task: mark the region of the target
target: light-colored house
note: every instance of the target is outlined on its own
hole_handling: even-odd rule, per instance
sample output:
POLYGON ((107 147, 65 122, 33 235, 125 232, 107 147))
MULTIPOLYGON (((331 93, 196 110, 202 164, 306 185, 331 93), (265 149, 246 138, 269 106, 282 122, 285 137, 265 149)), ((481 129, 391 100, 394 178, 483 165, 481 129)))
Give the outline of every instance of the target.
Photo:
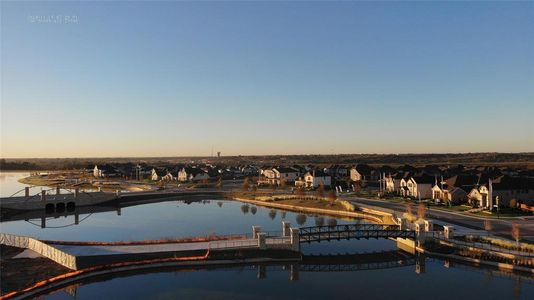
POLYGON ((485 185, 481 185, 477 187, 474 187, 468 195, 468 198, 470 203, 483 208, 490 209, 493 205, 492 200, 493 198, 491 194, 492 194, 489 188, 485 185))
POLYGON ((331 176, 327 174, 320 170, 313 170, 315 171, 310 171, 306 173, 303 177, 295 181, 295 185, 304 187, 309 188, 316 188, 320 185, 322 184, 325 186, 331 186, 332 182, 331 181, 331 176))
POLYGON ((183 182, 194 181, 198 181, 209 180, 210 178, 208 172, 198 168, 183 168, 178 172, 177 176, 177 180, 183 182))
POLYGON ((258 180, 258 184, 280 185, 284 183, 293 183, 297 179, 299 175, 299 171, 295 169, 291 168, 283 167, 273 167, 275 168, 263 169, 262 174, 258 180))
POLYGON ((93 171, 93 175, 95 178, 99 178, 103 177, 102 171, 100 169, 99 170, 97 165, 95 165, 93 171))
POLYGON ((353 181, 361 181, 363 182, 371 180, 373 169, 367 165, 363 164, 359 164, 355 166, 351 168, 350 167, 349 173, 350 179, 353 181))
POLYGON ((121 175, 119 171, 115 168, 109 164, 105 164, 100 167, 100 169, 96 164, 93 170, 93 176, 96 178, 112 177, 116 177, 121 175))
POLYGON ((150 177, 152 181, 160 181, 158 180, 165 181, 171 181, 175 179, 173 175, 166 169, 158 168, 159 169, 154 168, 151 170, 151 174, 150 177))
POLYGON ((436 178, 425 174, 417 176, 408 176, 401 179, 399 184, 400 188, 400 194, 405 197, 411 197, 423 199, 428 199, 432 197, 432 188, 436 181, 436 178))
POLYGON ((518 202, 530 205, 534 204, 534 182, 533 182, 527 178, 503 176, 495 180, 488 180, 488 184, 483 184, 472 189, 468 196, 469 200, 480 207, 486 208, 491 210, 495 205, 504 206, 509 206, 512 199, 516 199, 518 202))
POLYGON ((453 204, 458 204, 465 203, 468 198, 467 193, 462 189, 458 187, 450 187, 445 183, 441 183, 443 184, 437 183, 432 188, 432 199, 436 199, 445 202, 449 202, 453 204))
POLYGON ((393 193, 397 192, 400 193, 401 181, 403 177, 401 173, 399 173, 395 175, 386 175, 384 178, 384 188, 386 193, 393 193))
POLYGON ((297 179, 299 175, 298 171, 292 168, 281 167, 277 167, 272 169, 275 174, 275 176, 282 184, 282 181, 287 183, 288 182, 292 183, 297 179))

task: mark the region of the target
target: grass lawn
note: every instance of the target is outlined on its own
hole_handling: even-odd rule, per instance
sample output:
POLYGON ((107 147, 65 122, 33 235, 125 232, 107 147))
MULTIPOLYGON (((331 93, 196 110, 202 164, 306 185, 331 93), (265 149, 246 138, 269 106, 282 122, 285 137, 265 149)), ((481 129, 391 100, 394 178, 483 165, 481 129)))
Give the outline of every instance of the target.
POLYGON ((37 186, 54 186, 65 182, 61 179, 51 179, 43 178, 39 176, 30 176, 17 180, 21 183, 37 186))
POLYGON ((334 202, 332 205, 328 202, 330 201, 315 199, 289 199, 285 200, 277 200, 272 202, 276 203, 312 208, 327 209, 343 211, 347 211, 345 207, 338 202, 334 202))
POLYGON ((385 198, 384 200, 396 203, 402 203, 408 201, 407 199, 400 197, 393 197, 389 198, 385 198))
POLYGON ((520 210, 508 208, 501 208, 499 214, 495 211, 491 213, 487 211, 482 211, 474 213, 473 214, 478 216, 490 218, 496 218, 500 217, 507 218, 514 217, 529 216, 533 216, 532 212, 525 212, 520 210))
POLYGON ((344 211, 351 211, 342 203, 344 203, 352 208, 354 206, 345 201, 336 200, 332 204, 330 200, 324 199, 316 198, 312 196, 305 196, 309 198, 302 198, 276 199, 270 196, 260 196, 256 197, 255 195, 240 194, 242 195, 236 195, 236 197, 241 197, 253 200, 260 201, 268 203, 273 203, 289 205, 310 208, 327 209, 331 210, 344 211))
POLYGON ((431 208, 439 209, 440 210, 449 211, 464 212, 469 210, 473 208, 472 207, 463 205, 455 205, 451 207, 445 206, 437 206, 431 205, 431 208))

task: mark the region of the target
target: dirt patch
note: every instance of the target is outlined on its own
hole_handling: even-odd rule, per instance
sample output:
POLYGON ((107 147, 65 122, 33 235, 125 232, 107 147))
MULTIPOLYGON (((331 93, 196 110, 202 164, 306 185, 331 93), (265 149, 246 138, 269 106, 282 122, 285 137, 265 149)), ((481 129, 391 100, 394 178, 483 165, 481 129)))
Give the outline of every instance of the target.
POLYGON ((0 282, 1 294, 6 294, 6 293, 23 289, 32 285, 39 281, 55 276, 69 272, 69 269, 58 264, 47 258, 27 258, 13 259, 12 257, 23 251, 25 249, 1 245, 0 250, 0 282))

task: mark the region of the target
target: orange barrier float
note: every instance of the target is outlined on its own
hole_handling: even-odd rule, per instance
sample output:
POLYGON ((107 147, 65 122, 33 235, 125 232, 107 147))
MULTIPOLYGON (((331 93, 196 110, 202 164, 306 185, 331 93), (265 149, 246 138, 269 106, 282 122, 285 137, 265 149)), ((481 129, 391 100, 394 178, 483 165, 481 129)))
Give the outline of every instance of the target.
POLYGON ((153 240, 131 241, 119 241, 115 242, 95 241, 65 241, 43 240, 39 240, 42 242, 47 244, 62 245, 86 245, 109 246, 136 245, 162 244, 175 243, 184 243, 201 242, 205 242, 227 240, 238 240, 248 238, 244 235, 226 236, 222 236, 212 235, 214 236, 198 237, 191 237, 179 239, 169 239, 153 240))

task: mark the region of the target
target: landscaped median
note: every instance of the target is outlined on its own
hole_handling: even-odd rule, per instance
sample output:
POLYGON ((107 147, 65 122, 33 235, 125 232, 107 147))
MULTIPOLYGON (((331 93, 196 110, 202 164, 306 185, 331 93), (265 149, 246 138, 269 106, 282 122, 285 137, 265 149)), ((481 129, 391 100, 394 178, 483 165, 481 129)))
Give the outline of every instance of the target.
POLYGON ((238 193, 229 195, 231 199, 260 206, 275 208, 291 211, 320 214, 343 217, 363 218, 378 223, 385 223, 389 224, 393 222, 391 214, 377 210, 357 207, 345 200, 333 199, 325 197, 290 195, 258 195, 251 193, 238 193))

